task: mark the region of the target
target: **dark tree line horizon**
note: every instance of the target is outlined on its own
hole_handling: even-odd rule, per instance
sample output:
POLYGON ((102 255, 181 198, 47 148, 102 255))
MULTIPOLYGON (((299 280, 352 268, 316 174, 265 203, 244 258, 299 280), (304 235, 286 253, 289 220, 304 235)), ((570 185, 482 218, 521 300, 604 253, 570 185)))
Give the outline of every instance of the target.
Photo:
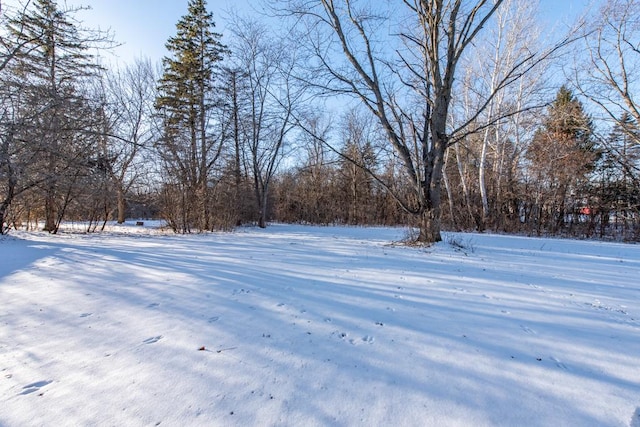
POLYGON ((127 218, 162 218, 178 233, 229 230, 246 223, 266 227, 270 221, 317 224, 408 225, 416 231, 412 239, 423 244, 441 240, 440 229, 487 231, 545 236, 595 237, 628 241, 640 241, 640 111, 635 77, 640 70, 638 0, 605 0, 600 10, 557 39, 546 39, 537 27, 535 3, 514 1, 402 0, 392 12, 376 2, 324 0, 312 4, 296 0, 271 1, 270 16, 286 24, 286 36, 274 32, 264 17, 231 15, 220 35, 205 0, 192 0, 166 45, 168 54, 158 66, 143 57, 118 69, 102 67, 96 53, 114 46, 111 35, 83 28, 74 18, 78 10, 61 7, 56 0, 34 0, 24 7, 0 11, 0 232, 28 227, 56 233, 64 220, 89 221, 87 231, 95 231, 111 220, 121 223, 127 218), (563 80, 550 78, 564 69, 563 80))

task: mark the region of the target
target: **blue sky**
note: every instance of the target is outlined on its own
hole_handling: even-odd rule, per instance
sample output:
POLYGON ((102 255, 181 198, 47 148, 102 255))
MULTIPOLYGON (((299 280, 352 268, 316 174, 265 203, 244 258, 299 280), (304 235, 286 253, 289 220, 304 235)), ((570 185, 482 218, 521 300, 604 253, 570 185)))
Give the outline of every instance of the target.
MULTIPOLYGON (((167 39, 175 34, 175 24, 186 12, 188 0, 67 0, 68 5, 89 5, 92 10, 85 11, 79 16, 89 28, 111 29, 117 41, 123 44, 112 52, 122 61, 129 62, 135 57, 146 56, 155 61, 160 60, 165 53, 164 46, 167 39)), ((562 22, 569 20, 581 13, 597 0, 541 0, 542 18, 548 20, 550 26, 562 25, 562 22)), ((224 32, 224 17, 230 8, 237 8, 241 10, 249 10, 259 2, 248 0, 208 0, 209 9, 213 12, 219 31, 224 32)), ((15 4, 17 0, 0 0, 4 4, 15 4)), ((59 0, 61 4, 65 0, 59 0)))

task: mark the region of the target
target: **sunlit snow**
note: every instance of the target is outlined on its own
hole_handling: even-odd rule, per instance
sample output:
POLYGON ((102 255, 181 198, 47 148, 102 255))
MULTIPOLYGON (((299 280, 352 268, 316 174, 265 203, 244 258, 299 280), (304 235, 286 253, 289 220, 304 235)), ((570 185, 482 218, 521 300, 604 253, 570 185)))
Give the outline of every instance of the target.
POLYGON ((275 225, 264 230, 248 228, 229 233, 174 235, 148 227, 112 226, 102 234, 17 232, 0 239, 0 425, 200 426, 621 426, 640 427, 640 245, 473 234, 445 234, 445 241, 427 249, 394 245, 405 233, 404 229, 275 225))

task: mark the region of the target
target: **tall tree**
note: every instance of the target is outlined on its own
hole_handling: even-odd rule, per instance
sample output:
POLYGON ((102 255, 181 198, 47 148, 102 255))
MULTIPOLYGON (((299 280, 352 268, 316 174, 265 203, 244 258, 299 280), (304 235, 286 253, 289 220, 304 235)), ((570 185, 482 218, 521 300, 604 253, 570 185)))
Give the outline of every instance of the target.
POLYGON ((375 213, 371 208, 373 204, 375 183, 369 171, 375 172, 379 166, 374 146, 379 143, 377 136, 380 132, 370 115, 365 115, 354 109, 346 113, 343 119, 342 130, 344 142, 344 146, 341 153, 339 165, 340 184, 342 188, 342 200, 345 222, 352 224, 370 223, 374 221, 375 213))
MULTIPOLYGON (((546 105, 547 100, 538 95, 545 89, 542 83, 549 61, 542 61, 536 64, 535 71, 521 78, 520 84, 513 85, 490 99, 489 95, 493 93, 509 71, 526 56, 532 47, 541 44, 540 32, 535 23, 536 12, 539 8, 539 2, 531 1, 505 0, 501 8, 496 11, 494 24, 484 32, 470 50, 472 54, 463 59, 462 64, 466 72, 462 87, 464 96, 457 99, 458 108, 462 110, 456 115, 456 119, 462 120, 474 113, 485 100, 489 99, 487 107, 473 126, 484 127, 478 139, 477 155, 477 186, 481 201, 481 211, 476 216, 478 229, 498 224, 502 202, 500 198, 503 192, 503 185, 517 157, 518 150, 514 150, 513 144, 520 129, 514 127, 518 120, 522 120, 523 111, 531 111, 546 105)), ((470 149, 472 144, 466 144, 470 149)))
POLYGON ((640 128, 630 115, 623 113, 622 117, 618 119, 607 138, 603 140, 600 149, 602 154, 596 173, 596 181, 591 196, 592 203, 597 207, 597 211, 601 236, 608 232, 622 231, 621 238, 638 239, 630 231, 640 232, 640 147, 637 143, 640 138, 640 128), (608 231, 607 227, 612 219, 614 229, 608 231))
POLYGON ((616 122, 609 137, 606 142, 605 151, 612 162, 616 164, 618 172, 618 176, 627 185, 640 184, 640 127, 636 121, 626 111, 616 122))
POLYGON ((534 178, 537 189, 535 196, 534 207, 536 213, 534 217, 538 233, 544 229, 555 233, 560 231, 568 217, 576 214, 577 209, 585 196, 586 184, 597 159, 591 119, 585 112, 583 107, 570 90, 563 86, 558 92, 555 101, 550 105, 544 125, 537 132, 528 148, 526 156, 530 163, 530 173, 534 178))
POLYGON ((145 172, 142 164, 152 142, 157 136, 157 130, 153 115, 153 101, 155 97, 155 73, 149 59, 138 59, 123 69, 113 70, 107 73, 104 85, 100 88, 104 101, 103 111, 104 115, 104 136, 101 140, 100 148, 103 161, 116 192, 117 208, 117 223, 125 222, 127 194, 131 188, 138 184, 145 173, 150 172, 148 167, 145 172))
MULTIPOLYGON (((638 88, 637 75, 640 71, 640 22, 637 14, 640 9, 640 0, 609 0, 594 14, 591 31, 584 39, 586 44, 587 58, 582 57, 576 63, 583 67, 576 70, 574 82, 581 93, 598 106, 605 119, 619 124, 624 112, 640 124, 640 102, 638 98, 638 88)), ((640 144, 637 139, 635 144, 640 144)))
POLYGON ((39 157, 40 179, 44 202, 45 230, 55 233, 64 215, 65 208, 83 168, 87 166, 87 156, 91 157, 90 150, 93 141, 88 133, 82 131, 91 127, 91 117, 88 97, 84 88, 87 78, 95 75, 100 70, 90 49, 104 46, 108 39, 103 33, 90 31, 77 27, 71 16, 79 9, 59 8, 56 0, 35 0, 30 7, 22 10, 9 20, 7 28, 15 44, 22 47, 15 55, 17 60, 12 63, 11 70, 14 76, 13 84, 18 85, 29 101, 32 118, 24 129, 22 137, 28 140, 33 150, 42 152, 39 157))
POLYGON ((385 133, 388 143, 395 151, 411 189, 409 198, 395 191, 389 182, 386 186, 404 210, 415 218, 419 229, 418 241, 428 243, 441 240, 440 221, 442 174, 446 149, 476 129, 471 126, 493 97, 527 73, 547 52, 527 51, 505 71, 493 89, 465 121, 455 127, 451 126, 451 103, 456 93, 456 81, 459 63, 478 35, 502 4, 504 0, 433 0, 407 0, 397 3, 327 0, 312 2, 301 0, 282 0, 284 11, 296 17, 297 26, 302 26, 300 37, 308 35, 306 41, 313 68, 307 82, 322 93, 341 94, 355 97, 376 117, 385 133))
POLYGON ((283 40, 271 35, 263 24, 254 20, 237 18, 232 27, 236 40, 234 48, 237 67, 244 70, 245 97, 247 116, 245 122, 244 133, 245 147, 254 183, 254 190, 258 212, 258 227, 266 227, 269 211, 268 202, 271 182, 282 158, 284 149, 294 128, 294 111, 300 103, 302 93, 297 86, 293 74, 296 59, 295 50, 283 40))
POLYGON ((188 13, 176 23, 177 34, 165 43, 170 56, 163 58, 163 74, 160 78, 156 103, 164 122, 164 134, 160 145, 161 153, 180 188, 182 203, 182 222, 178 228, 186 232, 193 224, 203 231, 209 228, 209 187, 212 169, 220 155, 224 134, 224 123, 214 120, 213 114, 218 106, 216 83, 220 64, 227 52, 226 46, 221 43, 222 35, 215 32, 215 24, 212 14, 206 10, 206 0, 189 0, 188 13))

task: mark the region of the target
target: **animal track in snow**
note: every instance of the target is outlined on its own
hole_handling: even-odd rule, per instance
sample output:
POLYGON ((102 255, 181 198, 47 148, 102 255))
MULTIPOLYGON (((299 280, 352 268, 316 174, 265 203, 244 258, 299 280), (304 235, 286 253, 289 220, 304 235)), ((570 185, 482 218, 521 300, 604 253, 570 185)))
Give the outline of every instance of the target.
POLYGON ((605 304, 603 304, 597 299, 595 299, 595 301, 591 303, 585 303, 588 307, 603 311, 619 313, 620 314, 627 315, 628 313, 626 310, 626 306, 620 306, 620 308, 617 308, 609 306, 605 304))
POLYGON ((372 344, 374 343, 375 339, 374 337, 369 335, 366 335, 362 337, 361 340, 351 339, 349 340, 350 344, 355 345, 359 344, 361 342, 372 344))
POLYGON ((536 334, 536 332, 530 328, 523 325, 520 325, 521 328, 525 333, 530 334, 536 334))
POLYGON ((162 334, 157 336, 148 338, 142 342, 145 344, 152 344, 157 342, 163 338, 162 334))
POLYGON ((23 391, 19 394, 21 395, 25 395, 33 393, 39 391, 41 388, 46 386, 52 383, 54 381, 48 380, 44 380, 42 381, 38 381, 27 385, 23 387, 23 391))
POLYGON ((555 363, 557 367, 562 369, 564 370, 568 370, 567 366, 563 363, 557 358, 552 356, 550 359, 551 360, 555 363))
POLYGON ((345 332, 340 331, 336 330, 331 333, 332 336, 336 336, 341 339, 344 340, 348 337, 348 334, 345 332))

